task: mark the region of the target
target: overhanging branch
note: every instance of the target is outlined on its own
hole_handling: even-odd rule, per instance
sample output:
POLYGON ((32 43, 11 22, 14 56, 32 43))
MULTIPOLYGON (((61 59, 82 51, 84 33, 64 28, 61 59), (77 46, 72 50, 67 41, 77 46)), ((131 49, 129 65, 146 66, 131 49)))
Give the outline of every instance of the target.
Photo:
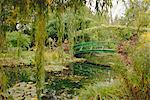
MULTIPOLYGON (((126 27, 128 26, 116 25, 106 25, 102 24, 101 26, 96 26, 89 28, 77 31, 76 34, 78 35, 79 34, 86 33, 90 33, 100 29, 105 28, 109 30, 110 28, 110 30, 117 29, 126 29, 135 30, 135 31, 139 29, 137 28, 139 27, 134 27, 130 26, 126 27)), ((150 28, 146 28, 142 27, 138 30, 140 31, 143 31, 150 32, 150 28)))

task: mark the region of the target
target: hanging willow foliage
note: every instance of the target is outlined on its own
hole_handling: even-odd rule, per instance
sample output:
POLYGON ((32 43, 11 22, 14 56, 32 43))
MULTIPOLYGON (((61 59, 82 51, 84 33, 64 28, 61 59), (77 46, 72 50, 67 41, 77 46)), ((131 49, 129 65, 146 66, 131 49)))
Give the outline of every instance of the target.
POLYGON ((36 22, 37 24, 35 37, 36 45, 36 52, 35 59, 37 71, 36 74, 36 89, 37 95, 39 100, 41 99, 41 95, 42 91, 44 88, 45 77, 44 62, 44 47, 46 35, 45 29, 46 21, 46 17, 45 15, 47 14, 46 7, 44 3, 46 2, 42 1, 44 2, 41 1, 41 2, 37 0, 37 7, 39 8, 36 8, 37 12, 37 17, 36 22))
POLYGON ((40 97, 42 91, 44 84, 43 86, 45 79, 44 64, 44 44, 45 40, 44 42, 45 38, 45 21, 44 17, 45 16, 39 15, 37 25, 36 40, 36 54, 35 59, 37 71, 36 85, 38 98, 40 97))
POLYGON ((0 63, 0 94, 6 91, 7 87, 7 85, 8 81, 2 66, 0 63))

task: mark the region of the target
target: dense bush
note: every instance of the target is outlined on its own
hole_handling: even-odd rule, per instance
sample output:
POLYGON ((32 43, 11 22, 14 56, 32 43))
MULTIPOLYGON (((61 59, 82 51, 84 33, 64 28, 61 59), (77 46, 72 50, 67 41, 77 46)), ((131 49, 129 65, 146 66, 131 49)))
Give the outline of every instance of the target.
POLYGON ((53 38, 57 38, 57 24, 56 20, 52 20, 54 21, 49 21, 46 28, 48 36, 49 37, 53 38))
POLYGON ((19 32, 15 31, 12 32, 7 32, 6 35, 7 39, 7 43, 8 47, 17 47, 18 45, 18 41, 21 41, 19 43, 19 47, 22 47, 24 49, 28 49, 31 43, 30 36, 25 34, 20 33, 19 35, 19 32))

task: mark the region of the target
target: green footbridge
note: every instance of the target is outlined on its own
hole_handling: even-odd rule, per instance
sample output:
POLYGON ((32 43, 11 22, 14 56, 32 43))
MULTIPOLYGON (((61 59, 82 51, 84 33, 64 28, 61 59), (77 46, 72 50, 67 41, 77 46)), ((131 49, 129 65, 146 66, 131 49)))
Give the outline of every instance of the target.
POLYGON ((115 53, 116 52, 115 47, 116 49, 116 42, 114 42, 108 41, 110 42, 106 41, 108 42, 104 41, 99 41, 101 42, 82 42, 74 45, 73 50, 74 48, 74 55, 88 54, 95 53, 115 53))

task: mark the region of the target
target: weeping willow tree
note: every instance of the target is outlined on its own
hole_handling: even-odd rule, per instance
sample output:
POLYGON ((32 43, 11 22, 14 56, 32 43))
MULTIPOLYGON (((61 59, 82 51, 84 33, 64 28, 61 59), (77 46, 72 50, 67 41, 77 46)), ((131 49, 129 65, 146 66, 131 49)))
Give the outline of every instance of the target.
POLYGON ((39 100, 41 100, 41 97, 42 91, 44 88, 45 77, 44 62, 44 49, 46 34, 45 29, 46 31, 45 27, 46 29, 45 24, 46 26, 46 17, 48 10, 48 5, 52 2, 45 0, 36 0, 35 3, 36 1, 35 7, 36 5, 35 9, 36 9, 35 11, 37 12, 37 16, 35 21, 36 25, 37 25, 35 29, 36 29, 35 40, 36 49, 35 58, 35 65, 37 69, 36 72, 36 89, 37 95, 39 100))
POLYGON ((63 23, 62 16, 67 7, 71 7, 75 5, 75 10, 77 9, 78 4, 83 4, 83 1, 82 0, 78 0, 74 1, 74 0, 69 1, 61 0, 55 0, 51 2, 48 0, 37 0, 36 3, 37 8, 36 9, 37 13, 36 26, 37 24, 36 31, 37 29, 36 36, 36 54, 35 61, 36 59, 37 76, 37 83, 36 83, 38 99, 40 99, 41 94, 44 86, 45 75, 44 70, 44 50, 45 36, 46 38, 45 31, 46 20, 47 12, 50 5, 51 9, 56 11, 56 15, 58 19, 58 25, 59 23, 58 27, 59 26, 57 30, 58 30, 58 36, 59 40, 58 41, 61 45, 62 39, 62 37, 64 33, 64 27, 63 23))
POLYGON ((6 5, 6 2, 8 1, 3 2, 5 1, 3 0, 1 1, 0 2, 0 31, 1 29, 0 34, 0 50, 4 50, 5 47, 6 49, 6 31, 8 31, 9 26, 8 17, 9 19, 10 15, 9 16, 11 7, 10 5, 6 5))
POLYGON ((36 82, 37 80, 36 84, 37 92, 38 97, 40 97, 42 91, 45 78, 44 75, 45 77, 44 66, 44 44, 45 40, 44 42, 45 38, 45 24, 44 20, 45 20, 43 16, 39 15, 41 16, 38 16, 37 28, 36 39, 36 55, 35 59, 37 70, 37 77, 36 82))
POLYGON ((28 15, 30 13, 26 12, 29 11, 28 5, 29 5, 27 0, 23 1, 23 4, 21 4, 22 8, 20 7, 19 6, 19 5, 14 8, 14 9, 16 12, 16 22, 19 21, 19 23, 21 26, 21 27, 17 29, 19 33, 17 41, 17 46, 18 48, 17 53, 17 57, 20 58, 21 54, 21 34, 23 34, 23 25, 24 25, 26 20, 29 18, 28 15), (25 4, 27 5, 22 5, 25 4), (24 11, 23 9, 24 7, 24 11))
MULTIPOLYGON (((6 32, 5 19, 5 15, 2 17, 3 12, 2 11, 4 11, 4 9, 5 8, 1 7, 1 11, 0 11, 1 15, 0 19, 1 17, 0 24, 0 31, 1 29, 0 34, 0 51, 3 50, 6 45, 6 32)), ((1 6, 2 6, 2 5, 1 4, 1 6)))
MULTIPOLYGON (((13 1, 11 0, 1 0, 0 3, 0 31, 1 29, 0 34, 0 50, 5 50, 7 49, 6 38, 6 32, 15 30, 15 28, 14 27, 18 19, 18 15, 24 14, 23 15, 25 16, 26 6, 21 5, 23 4, 28 0, 24 0, 24 3, 22 0, 22 3, 13 1)), ((0 64, 0 79, 1 77, 0 86, 0 92, 5 92, 6 88, 8 87, 7 84, 8 81, 4 71, 3 69, 3 65, 0 64)), ((18 43, 19 45, 19 41, 20 41, 18 37, 18 43)))
MULTIPOLYGON (((51 2, 48 0, 31 0, 33 1, 27 0, 18 0, 20 1, 12 0, 2 0, 1 3, 1 8, 2 6, 1 13, 1 22, 2 33, 0 34, 1 38, 1 47, 4 47, 5 41, 5 32, 7 28, 3 25, 8 24, 6 20, 12 17, 7 13, 7 9, 8 11, 10 10, 14 12, 15 10, 17 14, 15 15, 18 16, 14 18, 15 21, 19 21, 21 25, 22 24, 23 24, 25 20, 27 20, 32 13, 32 11, 37 13, 36 20, 37 25, 36 30, 36 48, 37 46, 36 55, 36 59, 37 75, 37 94, 40 99, 40 96, 43 85, 44 79, 44 73, 43 56, 43 52, 45 37, 45 16, 47 8, 47 4, 48 6, 51 2)), ((18 38, 18 46, 20 46, 20 38, 18 38)), ((18 55, 20 51, 20 47, 18 50, 18 55)), ((2 76, 4 76, 2 72, 1 75, 2 76)), ((33 14, 35 14, 34 12, 33 14)))
MULTIPOLYGON (((71 45, 71 49, 73 46, 75 34, 76 31, 78 26, 77 25, 77 20, 76 22, 78 14, 78 12, 83 9, 79 9, 83 7, 81 6, 85 6, 85 0, 69 0, 71 1, 67 0, 69 1, 61 0, 57 0, 53 1, 51 8, 53 13, 56 17, 57 21, 57 31, 58 41, 57 41, 59 46, 61 46, 63 41, 64 35, 67 34, 69 42, 72 46, 71 45), (73 18, 70 18, 71 17, 73 18)), ((63 56, 61 53, 60 56, 63 56)), ((73 54, 72 52, 71 54, 73 54)))
POLYGON ((7 76, 6 76, 4 71, 2 65, 0 65, 0 80, 1 78, 0 83, 0 94, 5 92, 8 86, 7 87, 8 79, 7 81, 7 76))
POLYGON ((36 23, 37 23, 36 32, 36 37, 35 35, 36 39, 35 38, 36 42, 36 52, 35 59, 37 71, 36 85, 38 98, 40 99, 41 94, 44 87, 43 88, 45 79, 44 64, 44 46, 46 34, 45 29, 45 18, 44 14, 42 10, 44 9, 42 8, 37 8, 38 12, 38 15, 36 23))

